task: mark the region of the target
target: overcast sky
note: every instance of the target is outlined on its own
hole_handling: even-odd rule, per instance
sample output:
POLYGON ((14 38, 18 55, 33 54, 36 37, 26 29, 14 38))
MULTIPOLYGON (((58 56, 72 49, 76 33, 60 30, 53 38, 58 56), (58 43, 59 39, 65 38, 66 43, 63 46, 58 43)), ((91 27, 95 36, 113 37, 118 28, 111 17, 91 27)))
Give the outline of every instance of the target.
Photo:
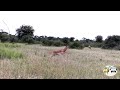
POLYGON ((9 29, 11 34, 15 34, 16 33, 16 29, 20 27, 22 25, 29 25, 33 26, 34 30, 35 30, 34 35, 42 36, 42 35, 58 37, 74 37, 77 39, 82 39, 83 37, 91 39, 96 39, 94 38, 98 35, 102 35, 104 40, 107 36, 112 35, 120 35, 120 11, 0 11, 0 29, 4 29, 4 31, 9 32, 9 29))

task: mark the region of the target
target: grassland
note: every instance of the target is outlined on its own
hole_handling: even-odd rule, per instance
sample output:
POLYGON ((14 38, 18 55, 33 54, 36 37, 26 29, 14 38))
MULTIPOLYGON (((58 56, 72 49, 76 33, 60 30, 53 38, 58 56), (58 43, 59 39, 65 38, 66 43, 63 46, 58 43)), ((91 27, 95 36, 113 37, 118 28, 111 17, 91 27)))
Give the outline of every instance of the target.
POLYGON ((89 48, 85 48, 82 50, 72 49, 68 49, 66 53, 63 55, 57 55, 53 57, 51 57, 51 51, 59 49, 64 47, 50 47, 38 45, 33 45, 17 44, 11 45, 7 43, 6 45, 0 44, 0 48, 4 47, 5 49, 5 50, 1 52, 1 53, 7 50, 8 53, 11 49, 12 50, 17 53, 22 53, 22 56, 17 55, 19 56, 16 58, 7 58, 9 57, 0 58, 0 79, 120 79, 120 51, 110 50, 106 50, 98 48, 94 48, 90 49, 89 48), (114 76, 109 77, 105 75, 104 76, 103 70, 106 65, 113 65, 117 67, 118 69, 118 73, 114 76))

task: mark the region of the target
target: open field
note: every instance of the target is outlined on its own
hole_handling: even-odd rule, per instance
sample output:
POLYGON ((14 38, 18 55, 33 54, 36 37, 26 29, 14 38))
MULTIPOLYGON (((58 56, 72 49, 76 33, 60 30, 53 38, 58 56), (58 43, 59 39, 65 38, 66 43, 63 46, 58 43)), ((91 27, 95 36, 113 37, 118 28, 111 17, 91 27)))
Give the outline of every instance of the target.
POLYGON ((57 55, 53 57, 51 57, 51 51, 59 49, 64 47, 51 47, 36 45, 27 45, 21 44, 21 46, 13 47, 10 49, 15 50, 20 52, 23 54, 23 58, 1 58, 0 61, 0 79, 42 79, 120 79, 120 51, 110 50, 106 50, 98 48, 93 48, 90 50, 89 48, 85 48, 82 50, 72 49, 68 49, 66 53, 63 55, 57 55), (118 73, 114 76, 109 77, 105 75, 104 76, 103 69, 106 65, 113 65, 117 67, 118 71, 118 73))

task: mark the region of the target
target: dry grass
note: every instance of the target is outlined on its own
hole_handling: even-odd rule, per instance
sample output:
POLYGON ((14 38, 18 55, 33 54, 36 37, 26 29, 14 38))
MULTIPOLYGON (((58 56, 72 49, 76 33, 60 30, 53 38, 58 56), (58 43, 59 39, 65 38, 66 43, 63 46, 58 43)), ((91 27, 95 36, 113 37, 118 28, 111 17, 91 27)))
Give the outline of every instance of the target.
POLYGON ((92 48, 91 50, 87 48, 82 49, 84 50, 68 49, 68 51, 63 55, 58 55, 53 57, 49 57, 51 56, 51 51, 53 51, 53 50, 62 48, 64 47, 48 47, 37 45, 22 45, 22 47, 18 48, 17 49, 23 53, 26 57, 22 59, 1 59, 0 62, 0 78, 14 79, 120 79, 120 51, 110 50, 105 50, 97 48, 92 48), (107 65, 113 65, 117 66, 118 70, 118 72, 115 76, 109 77, 103 74, 103 68, 107 65))

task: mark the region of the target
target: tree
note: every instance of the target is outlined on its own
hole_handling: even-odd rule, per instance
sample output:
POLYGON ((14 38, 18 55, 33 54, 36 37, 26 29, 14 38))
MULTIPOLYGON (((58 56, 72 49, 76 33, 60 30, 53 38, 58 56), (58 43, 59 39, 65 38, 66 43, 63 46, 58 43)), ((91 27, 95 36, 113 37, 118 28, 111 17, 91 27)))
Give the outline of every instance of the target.
POLYGON ((15 35, 11 35, 10 33, 9 37, 10 35, 10 40, 8 40, 12 43, 19 41, 18 40, 18 39, 15 35))
POLYGON ((103 41, 103 37, 100 35, 99 35, 95 37, 96 41, 97 42, 101 43, 103 41))
POLYGON ((21 40, 23 40, 21 41, 29 44, 34 43, 34 39, 29 35, 24 35, 21 40))
POLYGON ((26 25, 22 25, 21 27, 16 30, 18 39, 22 39, 23 37, 27 35, 31 37, 30 38, 35 35, 33 34, 34 32, 34 30, 32 26, 26 25))
POLYGON ((70 37, 70 42, 73 42, 75 38, 74 37, 70 37))
POLYGON ((1 33, 0 31, 0 38, 1 42, 4 42, 9 41, 9 36, 7 32, 2 31, 1 33))
POLYGON ((103 47, 105 49, 113 49, 119 46, 120 44, 120 36, 116 35, 112 35, 114 36, 108 36, 105 40, 103 47))
POLYGON ((51 36, 50 36, 46 38, 48 38, 48 40, 53 40, 55 38, 51 36))
POLYGON ((70 44, 69 43, 69 38, 68 37, 64 37, 63 39, 62 37, 62 42, 66 45, 70 44))

